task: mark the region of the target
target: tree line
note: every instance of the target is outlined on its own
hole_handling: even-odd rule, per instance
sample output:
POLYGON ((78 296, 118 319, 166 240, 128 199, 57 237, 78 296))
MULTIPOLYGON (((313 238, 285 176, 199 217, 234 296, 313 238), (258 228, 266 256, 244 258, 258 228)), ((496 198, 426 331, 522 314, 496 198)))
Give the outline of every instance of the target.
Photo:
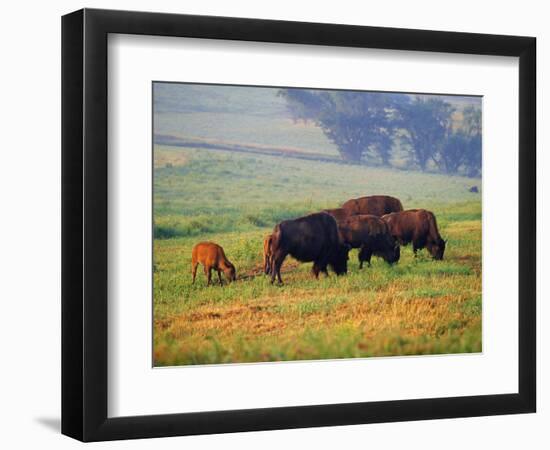
POLYGON ((462 121, 453 120, 456 108, 444 99, 433 96, 345 91, 329 91, 298 89, 281 89, 278 94, 285 98, 289 110, 294 120, 311 121, 321 128, 326 137, 335 144, 343 160, 353 163, 377 164, 387 166, 395 165, 396 158, 401 160, 400 167, 424 170, 435 170, 450 174, 462 174, 478 177, 481 173, 481 109, 474 106, 467 106, 462 109, 462 121))

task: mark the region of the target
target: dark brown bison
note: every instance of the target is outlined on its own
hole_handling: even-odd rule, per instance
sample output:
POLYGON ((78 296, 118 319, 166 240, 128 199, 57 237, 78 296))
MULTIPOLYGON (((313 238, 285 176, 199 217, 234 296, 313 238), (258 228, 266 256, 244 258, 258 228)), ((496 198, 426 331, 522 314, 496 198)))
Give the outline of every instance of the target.
POLYGON ((396 263, 400 257, 400 248, 396 239, 392 236, 386 223, 379 217, 372 215, 356 215, 349 216, 347 220, 338 223, 339 229, 342 240, 353 248, 360 248, 358 257, 361 269, 363 266, 365 260, 370 267, 371 255, 382 257, 387 263, 392 264, 396 263))
POLYGON ((212 269, 217 270, 220 285, 222 285, 221 271, 223 271, 226 277, 230 281, 236 281, 236 271, 234 266, 227 258, 222 247, 212 242, 202 242, 195 245, 192 250, 192 270, 193 284, 195 280, 198 263, 199 264, 203 265, 205 274, 207 278, 207 285, 211 284, 212 269))
POLYGON ((271 251, 272 249, 271 280, 272 284, 276 276, 280 284, 282 281, 280 271, 285 257, 289 255, 302 262, 313 262, 312 271, 317 279, 320 271, 328 275, 327 266, 331 267, 337 275, 345 274, 347 270, 347 265, 349 246, 344 245, 339 237, 337 224, 334 218, 326 213, 322 212, 308 215, 297 219, 284 221, 275 226, 272 236, 271 251))
POLYGON ((332 209, 327 209, 322 211, 325 212, 331 215, 336 221, 338 223, 345 220, 352 215, 351 211, 348 210, 343 208, 336 208, 332 209))
POLYGON ((405 245, 412 242, 415 256, 420 249, 427 248, 434 259, 439 260, 443 259, 446 243, 441 237, 439 233, 435 216, 432 212, 422 209, 413 209, 404 211, 383 215, 382 219, 387 223, 391 233, 398 241, 400 244, 405 245))
POLYGON ((272 255, 271 246, 272 240, 272 236, 271 234, 267 236, 265 236, 263 243, 263 264, 264 272, 265 274, 269 274, 271 270, 271 259, 272 255))
POLYGON ((351 199, 345 202, 342 206, 342 208, 347 210, 352 214, 368 214, 381 217, 382 215, 397 212, 403 211, 403 207, 401 201, 394 197, 382 195, 377 195, 373 196, 368 196, 355 199, 351 199))

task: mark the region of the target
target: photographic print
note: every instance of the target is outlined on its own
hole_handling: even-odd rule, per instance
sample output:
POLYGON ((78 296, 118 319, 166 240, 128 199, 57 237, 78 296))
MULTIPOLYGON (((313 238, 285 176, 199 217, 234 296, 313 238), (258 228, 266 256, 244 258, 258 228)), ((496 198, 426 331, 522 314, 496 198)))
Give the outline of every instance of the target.
POLYGON ((174 366, 467 353, 482 351, 482 97, 451 93, 435 94, 205 84, 155 81, 152 86, 153 102, 153 366, 174 366))

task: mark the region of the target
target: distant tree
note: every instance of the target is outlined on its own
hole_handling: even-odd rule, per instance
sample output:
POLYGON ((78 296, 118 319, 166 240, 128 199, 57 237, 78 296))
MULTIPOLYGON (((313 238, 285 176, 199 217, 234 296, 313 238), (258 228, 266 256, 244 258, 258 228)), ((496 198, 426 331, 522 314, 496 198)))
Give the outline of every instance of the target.
POLYGON ((481 135, 481 109, 473 106, 466 106, 463 111, 463 128, 466 134, 470 137, 481 135))
POLYGON ((398 106, 406 101, 406 94, 386 94, 362 92, 340 91, 322 91, 298 89, 284 89, 279 91, 279 95, 283 96, 287 101, 288 108, 295 120, 312 121, 321 128, 324 133, 337 147, 343 159, 350 162, 358 162, 366 158, 379 158, 382 164, 389 166, 394 133, 399 124, 398 118, 398 106))
POLYGON ((413 100, 403 105, 400 111, 402 119, 402 126, 405 130, 404 140, 410 145, 413 159, 422 170, 426 170, 428 163, 431 161, 437 165, 445 164, 440 157, 446 143, 452 124, 452 116, 454 109, 450 104, 440 99, 434 98, 424 98, 416 95, 413 100))
POLYGON ((462 170, 471 176, 476 176, 480 173, 481 165, 481 110, 470 105, 464 109, 462 114, 463 118, 461 126, 456 130, 450 125, 447 131, 447 136, 444 145, 442 145, 436 158, 438 166, 442 171, 453 174, 462 170))
POLYGON ((403 148, 410 154, 409 162, 422 170, 434 165, 440 170, 447 173, 465 172, 470 175, 478 175, 481 169, 481 110, 473 106, 467 107, 463 110, 463 121, 458 129, 453 121, 454 108, 449 102, 434 96, 413 96, 402 94, 296 89, 281 89, 278 94, 286 99, 288 108, 294 120, 311 121, 320 127, 329 140, 335 144, 343 159, 350 162, 375 161, 384 165, 391 165, 394 143, 397 139, 406 144, 403 148))
POLYGON ((482 139, 481 134, 472 137, 469 141, 469 145, 467 155, 467 159, 465 165, 467 175, 472 177, 476 177, 481 175, 482 165, 482 139))
POLYGON ((463 110, 463 125, 464 131, 468 138, 468 146, 466 151, 465 166, 468 176, 478 176, 481 174, 482 156, 482 132, 481 109, 470 106, 463 110))
POLYGON ((439 168, 443 171, 452 174, 457 173, 461 167, 466 163, 468 149, 470 142, 468 137, 461 129, 454 132, 451 129, 444 144, 441 149, 437 159, 439 168))

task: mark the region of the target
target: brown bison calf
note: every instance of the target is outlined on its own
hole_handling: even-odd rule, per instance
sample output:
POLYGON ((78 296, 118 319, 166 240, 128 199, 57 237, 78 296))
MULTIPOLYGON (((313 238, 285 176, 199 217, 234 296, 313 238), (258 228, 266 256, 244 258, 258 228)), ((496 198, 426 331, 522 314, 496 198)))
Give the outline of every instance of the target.
POLYGON ((394 197, 383 195, 377 195, 373 196, 368 196, 347 200, 342 206, 342 208, 348 211, 352 214, 368 214, 377 216, 381 216, 389 213, 403 211, 403 207, 401 201, 394 197))
POLYGON ((439 260, 443 259, 446 243, 441 237, 439 233, 435 216, 432 212, 422 209, 413 209, 404 211, 383 215, 382 219, 387 223, 391 233, 402 245, 406 245, 412 242, 415 256, 420 249, 427 248, 434 259, 439 260))
POLYGON ((263 247, 263 263, 264 273, 268 275, 271 271, 271 265, 272 251, 271 247, 272 241, 272 235, 270 234, 264 238, 263 247))
POLYGON ((194 245, 192 252, 192 271, 193 285, 195 281, 197 268, 198 264, 203 265, 205 274, 207 278, 207 285, 211 284, 212 269, 217 270, 220 285, 222 285, 221 271, 223 271, 226 277, 230 281, 236 281, 236 271, 234 266, 227 258, 222 247, 212 242, 202 242, 194 245))
POLYGON ((400 257, 400 248, 396 239, 392 236, 386 223, 380 218, 373 215, 356 215, 338 223, 340 235, 344 243, 348 244, 351 248, 360 248, 359 257, 360 268, 364 267, 362 262, 366 261, 369 266, 372 255, 382 257, 387 263, 392 264, 396 263, 400 257))

